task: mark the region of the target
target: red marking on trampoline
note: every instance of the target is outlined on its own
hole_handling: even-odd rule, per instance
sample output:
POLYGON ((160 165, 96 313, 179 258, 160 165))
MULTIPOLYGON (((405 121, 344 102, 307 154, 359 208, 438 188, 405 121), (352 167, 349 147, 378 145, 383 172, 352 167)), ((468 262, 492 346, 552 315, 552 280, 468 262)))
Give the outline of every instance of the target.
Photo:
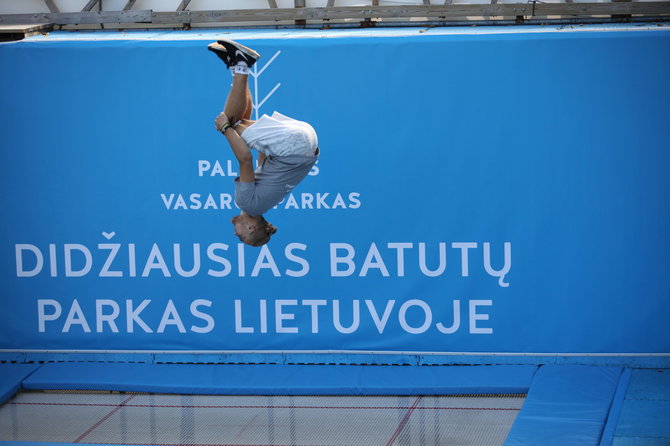
POLYGON ((414 411, 418 405, 422 397, 418 396, 410 408, 408 408, 400 422, 398 426, 391 437, 386 444, 386 446, 391 446, 395 441, 405 427, 409 419, 414 411))
POLYGON ((237 433, 236 438, 240 438, 244 432, 245 432, 251 427, 254 422, 258 417, 258 414, 255 414, 247 424, 237 433))
POLYGON ((119 404, 111 411, 81 435, 73 443, 78 443, 91 433, 94 430, 127 404, 127 402, 134 398, 137 395, 131 395, 125 400, 119 404))
MULTIPOLYGON (((413 406, 299 406, 279 405, 275 406, 263 405, 182 405, 138 404, 122 404, 123 407, 130 408, 182 408, 205 409, 335 409, 354 410, 358 409, 363 410, 398 410, 411 408, 413 406)), ((117 411, 120 407, 116 404, 94 403, 61 403, 39 402, 8 402, 9 405, 61 406, 103 407, 115 407, 117 411)), ((414 407, 413 410, 470 410, 493 411, 520 411, 520 408, 499 408, 477 407, 452 407, 425 406, 421 407, 414 407)))

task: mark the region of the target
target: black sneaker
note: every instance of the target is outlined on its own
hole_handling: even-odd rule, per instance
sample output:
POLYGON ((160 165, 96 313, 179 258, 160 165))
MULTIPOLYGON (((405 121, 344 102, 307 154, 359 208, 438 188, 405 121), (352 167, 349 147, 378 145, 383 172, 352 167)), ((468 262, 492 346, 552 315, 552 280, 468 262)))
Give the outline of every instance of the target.
POLYGON ((233 41, 227 40, 218 40, 217 42, 224 47, 228 55, 230 62, 229 67, 237 65, 237 63, 241 61, 246 63, 249 68, 260 58, 260 54, 251 49, 233 41))
POLYGON ((227 67, 230 67, 231 63, 229 55, 225 47, 218 43, 215 42, 208 45, 208 50, 214 53, 225 63, 227 67))

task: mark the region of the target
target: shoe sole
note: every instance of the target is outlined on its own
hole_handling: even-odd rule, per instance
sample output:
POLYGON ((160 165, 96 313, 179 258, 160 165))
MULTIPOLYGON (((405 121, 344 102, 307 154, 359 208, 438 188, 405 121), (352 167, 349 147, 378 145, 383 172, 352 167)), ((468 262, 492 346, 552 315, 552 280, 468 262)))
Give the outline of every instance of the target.
POLYGON ((208 44, 208 49, 210 49, 212 51, 225 52, 223 53, 227 52, 227 51, 224 46, 219 43, 215 42, 213 43, 208 44))
POLYGON ((230 45, 234 47, 241 52, 249 56, 255 60, 257 60, 260 58, 260 54, 253 50, 249 48, 234 41, 230 40, 223 39, 216 42, 223 46, 226 44, 230 45))
POLYGON ((207 45, 207 49, 215 53, 219 53, 228 54, 228 52, 224 46, 219 43, 214 42, 207 45))

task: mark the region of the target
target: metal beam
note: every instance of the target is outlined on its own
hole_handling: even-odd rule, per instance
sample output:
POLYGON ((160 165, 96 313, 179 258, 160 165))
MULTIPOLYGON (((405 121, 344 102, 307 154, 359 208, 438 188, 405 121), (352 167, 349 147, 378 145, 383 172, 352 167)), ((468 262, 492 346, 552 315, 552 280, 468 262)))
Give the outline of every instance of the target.
POLYGON ((86 12, 91 11, 96 4, 102 0, 89 0, 82 10, 80 11, 82 12, 86 12))
POLYGON ((137 0, 128 0, 125 6, 123 7, 123 11, 127 11, 132 10, 133 7, 136 1, 137 0))
POLYGON ((419 5, 367 7, 298 8, 230 10, 189 11, 187 18, 176 13, 166 12, 153 12, 153 23, 181 23, 185 18, 191 23, 264 22, 273 22, 300 20, 337 20, 354 19, 363 20, 367 18, 392 19, 418 17, 440 20, 475 16, 500 17, 565 15, 575 17, 584 17, 617 14, 633 14, 653 16, 661 16, 670 15, 670 1, 644 1, 646 2, 599 3, 538 3, 456 4, 423 6, 419 5))
POLYGON ((176 11, 184 11, 188 6, 191 0, 182 0, 176 11))
MULTIPOLYGON (((613 14, 612 17, 614 19, 627 19, 631 17, 631 15, 629 14, 613 14)), ((612 0, 610 1, 617 2, 627 2, 632 0, 612 0)))
POLYGON ((530 15, 532 10, 532 4, 522 3, 518 4, 501 4, 497 5, 475 4, 471 5, 461 4, 425 7, 421 6, 340 7, 328 8, 292 8, 232 10, 189 11, 188 16, 179 15, 185 13, 153 12, 153 23, 162 24, 181 23, 187 21, 192 23, 261 22, 275 22, 301 20, 344 20, 349 19, 364 20, 368 18, 406 18, 415 17, 442 18, 473 16, 514 16, 524 14, 530 15))
POLYGON ((152 23, 152 11, 148 10, 141 10, 139 11, 100 11, 65 13, 43 13, 0 15, 0 25, 8 24, 41 23, 50 23, 56 25, 104 24, 152 23))
MULTIPOLYGON (((301 8, 305 8, 306 6, 306 0, 294 0, 294 8, 298 9, 301 8)), ((300 19, 296 18, 294 22, 296 26, 301 27, 306 25, 306 20, 304 19, 300 19)))
MULTIPOLYGON (((150 10, 92 11, 69 13, 49 13, 0 15, 0 24, 18 24, 51 23, 57 25, 146 23, 152 26, 181 26, 185 24, 202 24, 246 22, 259 22, 273 25, 277 22, 292 22, 296 20, 313 21, 364 20, 369 18, 382 19, 408 19, 414 17, 425 17, 430 21, 443 22, 455 19, 471 20, 468 17, 535 17, 562 16, 572 18, 616 15, 620 14, 637 15, 655 17, 670 16, 670 1, 631 1, 626 2, 586 3, 519 3, 422 5, 349 7, 311 8, 273 8, 261 9, 155 12, 150 10)), ((90 0, 91 7, 99 0, 90 0)))
POLYGON ((58 6, 56 5, 54 0, 44 0, 45 3, 49 9, 50 12, 52 13, 56 13, 60 12, 58 6))

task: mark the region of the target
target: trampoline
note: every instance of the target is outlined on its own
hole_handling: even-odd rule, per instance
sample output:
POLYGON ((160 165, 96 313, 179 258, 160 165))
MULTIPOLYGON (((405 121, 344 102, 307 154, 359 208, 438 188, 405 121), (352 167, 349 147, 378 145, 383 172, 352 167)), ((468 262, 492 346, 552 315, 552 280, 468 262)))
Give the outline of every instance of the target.
POLYGON ((0 442, 77 444, 238 445, 507 445, 598 445, 607 424, 617 425, 610 409, 621 405, 629 374, 620 367, 562 366, 416 366, 272 365, 83 363, 55 363, 42 365, 4 364, 0 368, 6 401, 0 409, 0 442))
POLYGON ((524 401, 522 395, 502 396, 241 396, 176 395, 106 392, 33 392, 20 392, 0 409, 0 441, 15 441, 112 444, 195 445, 397 445, 410 444, 433 445, 502 445, 524 401))

